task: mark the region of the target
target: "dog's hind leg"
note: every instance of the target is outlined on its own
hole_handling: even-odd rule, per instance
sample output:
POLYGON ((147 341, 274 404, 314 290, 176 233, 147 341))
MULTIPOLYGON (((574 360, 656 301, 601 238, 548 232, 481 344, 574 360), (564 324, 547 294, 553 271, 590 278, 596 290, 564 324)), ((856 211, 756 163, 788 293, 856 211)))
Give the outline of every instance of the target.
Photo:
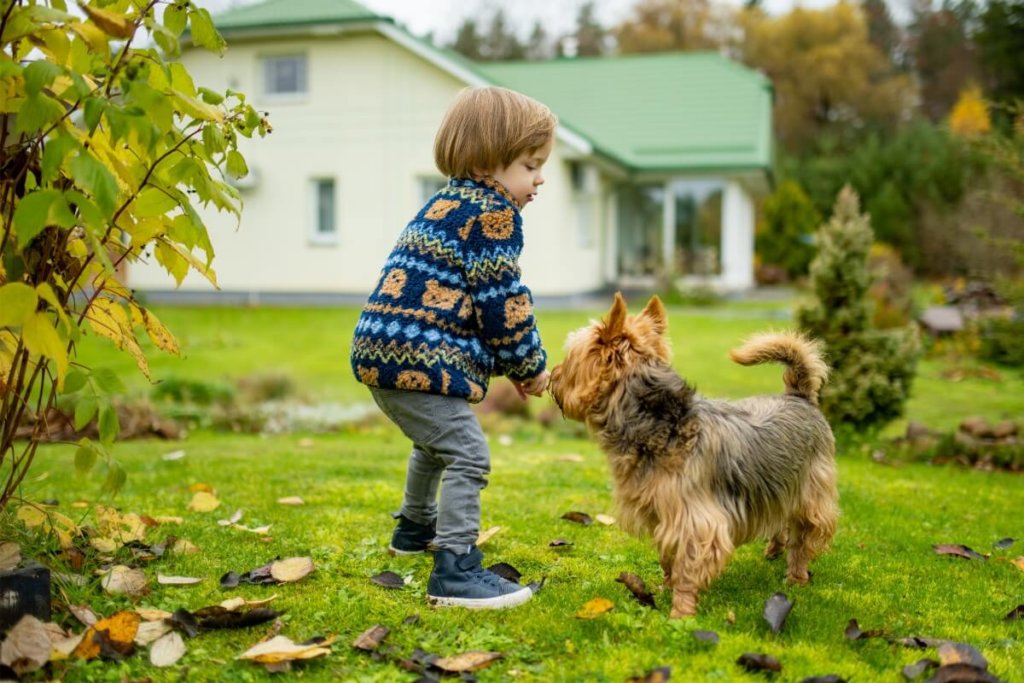
POLYGON ((772 536, 765 548, 764 553, 764 557, 768 560, 775 560, 780 556, 787 546, 787 535, 785 531, 780 531, 772 536))
POLYGON ((808 481, 801 495, 801 505, 790 520, 789 539, 787 545, 787 579, 790 583, 805 584, 810 580, 808 565, 812 559, 826 549, 835 533, 839 511, 838 506, 838 496, 835 483, 835 467, 831 459, 824 459, 811 466, 808 481))

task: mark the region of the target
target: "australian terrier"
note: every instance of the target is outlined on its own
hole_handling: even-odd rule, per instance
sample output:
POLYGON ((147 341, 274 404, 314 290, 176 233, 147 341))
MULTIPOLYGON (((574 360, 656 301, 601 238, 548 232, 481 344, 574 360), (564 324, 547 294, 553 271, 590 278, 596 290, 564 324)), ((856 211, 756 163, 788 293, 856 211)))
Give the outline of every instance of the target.
POLYGON ((568 335, 565 360, 551 371, 550 391, 565 417, 586 423, 608 456, 622 528, 637 535, 649 533, 657 546, 666 586, 673 588, 672 618, 695 614, 699 595, 723 569, 735 547, 759 537, 768 541, 765 555, 772 559, 786 549, 789 582, 803 584, 809 581, 808 563, 827 547, 835 531, 838 514, 834 436, 816 403, 828 373, 817 344, 793 332, 759 335, 731 353, 732 360, 745 366, 775 361, 788 365, 784 375, 785 393, 728 401, 705 399, 672 369, 665 308, 655 295, 641 313, 629 317, 622 294, 618 294, 606 318, 568 335))

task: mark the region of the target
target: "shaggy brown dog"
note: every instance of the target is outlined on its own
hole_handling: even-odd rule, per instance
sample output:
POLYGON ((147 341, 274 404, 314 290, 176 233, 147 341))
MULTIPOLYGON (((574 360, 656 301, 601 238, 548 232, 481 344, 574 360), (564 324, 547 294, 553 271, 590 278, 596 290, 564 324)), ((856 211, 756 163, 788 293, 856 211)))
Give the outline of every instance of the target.
POLYGON ((776 360, 789 366, 784 374, 785 394, 753 397, 731 402, 704 399, 672 369, 665 308, 655 296, 641 313, 629 317, 622 295, 618 293, 606 319, 569 334, 565 360, 552 371, 550 390, 565 417, 585 422, 609 458, 622 527, 633 534, 651 533, 658 550, 666 582, 673 590, 672 618, 696 614, 698 595, 723 569, 735 547, 757 538, 768 539, 766 554, 770 559, 786 549, 789 581, 803 584, 809 580, 808 562, 827 547, 835 531, 838 512, 833 434, 816 404, 828 371, 815 343, 793 333, 766 334, 755 338, 730 354, 734 361, 747 366, 776 360))

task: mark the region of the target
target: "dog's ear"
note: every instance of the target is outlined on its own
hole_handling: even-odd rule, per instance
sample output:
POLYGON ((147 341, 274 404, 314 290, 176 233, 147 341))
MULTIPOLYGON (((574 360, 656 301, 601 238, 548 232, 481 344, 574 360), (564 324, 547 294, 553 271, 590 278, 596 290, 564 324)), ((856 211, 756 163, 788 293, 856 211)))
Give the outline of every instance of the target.
POLYGON ((625 301, 620 292, 616 292, 614 301, 610 309, 607 317, 601 330, 601 337, 604 342, 608 343, 621 335, 626 317, 627 313, 627 309, 625 301))
POLYGON ((663 304, 658 296, 654 294, 640 315, 648 318, 652 323, 653 330, 658 334, 664 334, 667 328, 667 314, 663 304))

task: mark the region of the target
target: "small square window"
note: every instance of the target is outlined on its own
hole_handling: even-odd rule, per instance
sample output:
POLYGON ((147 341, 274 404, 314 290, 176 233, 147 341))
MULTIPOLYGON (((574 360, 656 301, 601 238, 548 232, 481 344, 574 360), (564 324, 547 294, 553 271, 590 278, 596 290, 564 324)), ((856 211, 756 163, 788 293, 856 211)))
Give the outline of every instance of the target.
POLYGON ((263 57, 263 72, 264 92, 268 95, 292 95, 305 94, 307 90, 307 63, 305 55, 278 55, 263 57))
POLYGON ((420 178, 420 203, 424 204, 434 195, 448 185, 448 180, 440 176, 428 176, 420 178))
POLYGON ((336 186, 333 178, 319 178, 312 181, 312 193, 313 223, 310 238, 312 243, 321 244, 336 244, 338 236, 336 216, 336 186))

